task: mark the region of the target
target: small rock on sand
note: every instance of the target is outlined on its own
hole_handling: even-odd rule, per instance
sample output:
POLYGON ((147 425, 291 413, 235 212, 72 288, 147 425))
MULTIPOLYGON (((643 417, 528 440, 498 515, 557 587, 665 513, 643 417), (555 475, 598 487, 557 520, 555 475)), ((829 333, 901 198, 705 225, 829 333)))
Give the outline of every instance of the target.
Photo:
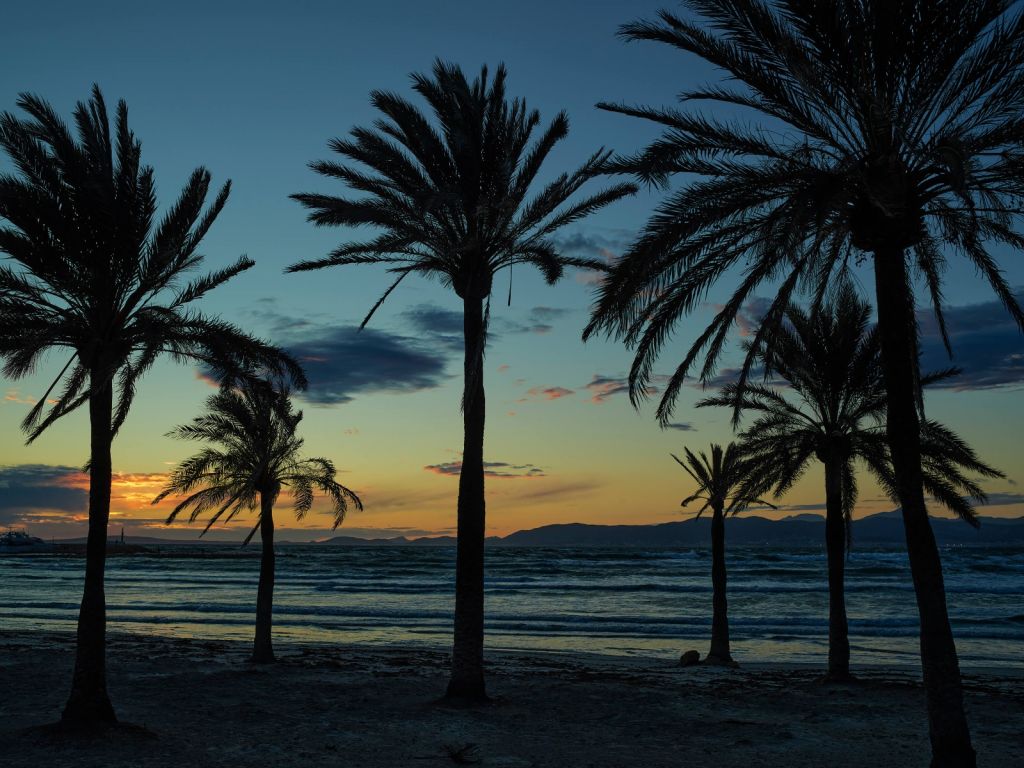
POLYGON ((700 653, 696 650, 688 650, 681 655, 680 660, 680 666, 687 667, 697 665, 700 661, 700 653))

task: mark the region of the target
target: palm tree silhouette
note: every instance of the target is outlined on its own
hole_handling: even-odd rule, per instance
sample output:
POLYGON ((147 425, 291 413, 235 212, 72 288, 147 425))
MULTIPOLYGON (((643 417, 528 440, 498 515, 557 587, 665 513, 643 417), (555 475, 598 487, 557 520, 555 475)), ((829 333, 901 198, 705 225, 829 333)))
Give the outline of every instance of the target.
POLYGON ((164 354, 179 362, 198 361, 215 374, 228 380, 257 365, 305 384, 300 367, 289 356, 222 321, 196 312, 188 305, 254 264, 244 257, 228 267, 184 283, 184 276, 203 262, 196 249, 228 199, 228 183, 204 212, 211 175, 202 167, 194 171, 177 202, 155 226, 157 208, 153 170, 140 164, 141 145, 129 129, 126 103, 119 102, 113 136, 102 94, 95 85, 89 101, 76 106, 77 141, 51 106, 37 96, 22 93, 17 103, 29 119, 0 114, 0 144, 16 166, 17 175, 0 176, 0 249, 14 265, 0 267, 0 349, 5 375, 16 379, 32 372, 45 351, 57 349, 70 351, 64 367, 22 422, 30 443, 57 420, 88 402, 91 432, 89 510, 85 584, 78 623, 77 644, 72 690, 61 720, 67 725, 117 722, 106 688, 104 569, 111 489, 111 442, 129 413, 139 379, 164 354))
POLYGON ((920 618, 922 659, 934 766, 974 766, 976 760, 964 711, 958 659, 947 610, 940 558, 925 506, 920 443, 921 400, 912 272, 922 275, 944 336, 942 280, 947 250, 967 259, 984 277, 1022 329, 1024 316, 992 254, 993 245, 1021 249, 1019 198, 1024 192, 1024 127, 1020 120, 1024 79, 1024 21, 1006 0, 838 0, 832 3, 750 0, 685 0, 691 19, 661 11, 657 21, 638 21, 620 29, 624 39, 664 42, 722 69, 736 85, 717 84, 683 93, 682 101, 707 100, 764 120, 763 128, 679 110, 604 104, 603 108, 655 122, 667 131, 638 155, 611 162, 607 168, 661 184, 676 174, 689 174, 663 202, 602 287, 587 336, 601 330, 637 346, 630 377, 634 401, 644 397, 653 364, 677 320, 703 301, 708 289, 736 266, 741 282, 673 372, 657 411, 666 423, 682 383, 700 357, 700 378, 711 376, 738 312, 759 287, 769 283, 776 297, 751 343, 740 382, 744 383, 759 349, 772 343, 794 291, 806 291, 816 307, 836 273, 854 259, 872 265, 887 399, 887 428, 920 618))
POLYGON ((709 507, 712 511, 711 535, 712 553, 713 614, 711 645, 705 663, 728 665, 734 664, 730 650, 726 587, 725 534, 724 519, 726 515, 736 514, 754 503, 775 506, 756 497, 767 487, 763 481, 764 465, 747 460, 742 444, 730 443, 723 449, 719 444, 712 444, 710 458, 703 452, 696 456, 689 448, 685 448, 685 461, 672 454, 673 459, 697 482, 697 490, 681 502, 683 508, 697 500, 705 502, 696 514, 698 518, 709 507))
POLYGON ((287 386, 277 390, 268 382, 255 381, 238 388, 225 387, 206 401, 206 412, 168 434, 180 439, 204 441, 220 447, 207 447, 180 463, 172 472, 164 490, 152 501, 155 505, 171 494, 186 494, 166 518, 169 525, 185 510, 190 510, 189 523, 210 512, 203 534, 220 519, 227 523, 240 512, 259 509, 257 523, 244 540, 245 546, 259 529, 262 544, 253 663, 274 662, 271 633, 275 565, 273 508, 282 489, 291 489, 296 519, 301 520, 312 507, 316 488, 326 494, 332 502, 333 528, 337 528, 344 520, 350 504, 361 510, 363 505, 356 494, 336 481, 334 464, 326 458, 301 458, 302 440, 295 432, 304 415, 293 410, 287 386))
MULTIPOLYGON (((699 401, 697 407, 722 406, 756 413, 756 418, 740 435, 748 460, 762 467, 778 498, 793 487, 815 459, 825 468, 826 526, 829 596, 829 650, 827 680, 850 681, 850 651, 844 589, 845 554, 851 543, 849 532, 858 491, 855 461, 863 461, 893 499, 897 499, 884 427, 886 395, 880 357, 880 340, 876 328, 869 327, 871 311, 848 282, 839 286, 834 300, 826 302, 817 312, 809 313, 792 304, 770 350, 758 356, 766 375, 782 379, 788 388, 748 384, 741 390, 735 383, 724 386, 718 395, 699 401)), ((966 473, 1002 478, 1002 473, 982 462, 968 445, 947 428, 931 420, 922 421, 922 451, 925 489, 939 502, 973 525, 978 525, 970 498, 983 503, 987 495, 966 473)), ((922 376, 922 385, 932 384, 956 375, 956 368, 922 376)))
POLYGON ((562 112, 530 143, 541 118, 520 99, 506 99, 506 68, 501 65, 490 80, 486 66, 471 83, 457 66, 437 60, 431 75, 413 74, 413 88, 430 106, 436 123, 400 95, 374 90, 370 102, 384 115, 372 129, 354 128, 349 139, 334 139, 329 145, 345 162, 316 162, 310 167, 324 176, 340 180, 361 196, 346 198, 317 194, 292 195, 311 211, 309 219, 319 226, 373 226, 382 232, 370 241, 345 243, 326 258, 294 264, 289 271, 362 263, 389 264, 396 278, 363 320, 363 325, 406 276, 415 272, 452 288, 463 303, 465 348, 463 397, 464 445, 458 495, 458 541, 453 656, 447 697, 469 701, 486 699, 483 671, 483 632, 485 504, 483 462, 485 407, 483 360, 493 279, 498 270, 525 263, 539 268, 549 285, 559 280, 566 266, 605 269, 599 261, 562 255, 552 237, 561 228, 635 191, 633 184, 618 184, 581 200, 568 202, 608 159, 611 153, 598 150, 577 171, 560 175, 527 198, 550 150, 568 134, 568 118, 562 112))

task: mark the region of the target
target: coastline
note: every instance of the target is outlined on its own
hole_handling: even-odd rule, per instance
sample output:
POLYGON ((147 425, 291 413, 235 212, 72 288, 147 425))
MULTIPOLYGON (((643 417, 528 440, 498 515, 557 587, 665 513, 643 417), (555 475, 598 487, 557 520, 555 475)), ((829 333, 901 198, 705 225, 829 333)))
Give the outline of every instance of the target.
MULTIPOLYGON (((146 727, 148 736, 118 732, 84 745, 44 737, 30 728, 58 719, 73 664, 73 633, 0 631, 0 743, 6 743, 5 766, 81 766, 85 749, 92 763, 113 766, 180 766, 184 759, 197 765, 252 766, 387 766, 453 764, 445 748, 475 744, 480 766, 667 766, 713 764, 718 768, 785 765, 926 766, 928 749, 923 689, 913 669, 857 668, 861 683, 851 686, 821 685, 819 666, 745 661, 740 669, 684 668, 657 658, 558 652, 488 651, 488 685, 494 704, 478 710, 451 709, 435 702, 446 682, 447 648, 278 643, 278 664, 261 667, 248 664, 249 643, 111 633, 108 654, 111 695, 122 721, 146 727)), ((965 690, 981 766, 1015 765, 1024 744, 1019 725, 1024 714, 1024 672, 986 668, 965 673, 965 690)))

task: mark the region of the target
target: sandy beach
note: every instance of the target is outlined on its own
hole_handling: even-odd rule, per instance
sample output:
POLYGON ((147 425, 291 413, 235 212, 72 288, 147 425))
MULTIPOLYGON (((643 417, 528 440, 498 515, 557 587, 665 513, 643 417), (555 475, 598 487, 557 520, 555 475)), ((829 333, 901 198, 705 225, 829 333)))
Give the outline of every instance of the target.
MULTIPOLYGON (((33 727, 58 720, 74 660, 71 634, 0 632, 0 764, 7 766, 363 766, 367 767, 475 764, 486 766, 714 766, 718 768, 765 766, 927 766, 929 753, 923 689, 913 674, 876 670, 860 671, 861 683, 850 686, 821 685, 818 669, 747 662, 739 669, 682 668, 664 659, 501 651, 489 652, 489 688, 494 704, 475 710, 458 710, 436 703, 446 680, 446 653, 442 650, 370 647, 278 646, 279 663, 260 668, 247 663, 248 644, 114 634, 109 645, 109 689, 121 720, 146 729, 122 729, 88 741, 54 737, 33 727)), ((1017 766, 1024 748, 1024 679, 1019 672, 987 670, 966 674, 967 704, 981 767, 1017 766)))

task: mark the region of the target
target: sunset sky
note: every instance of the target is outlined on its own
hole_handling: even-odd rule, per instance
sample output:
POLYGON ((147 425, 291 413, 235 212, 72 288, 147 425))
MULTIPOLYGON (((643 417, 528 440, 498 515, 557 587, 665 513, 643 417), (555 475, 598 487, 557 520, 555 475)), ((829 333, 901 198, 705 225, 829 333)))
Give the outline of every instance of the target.
MULTIPOLYGON (((233 180, 232 198, 204 243, 208 268, 224 266, 245 252, 257 266, 207 297, 201 307, 288 348, 307 363, 311 387, 302 399, 307 453, 331 457, 342 470, 339 480, 361 494, 367 509, 351 515, 340 532, 355 535, 428 535, 453 532, 461 440, 461 319, 459 299, 436 283, 406 281, 360 334, 356 325, 390 281, 382 268, 358 266, 284 276, 287 264, 323 255, 355 232, 311 227, 290 192, 342 192, 341 184, 316 177, 306 163, 329 157, 326 141, 375 120, 367 93, 378 88, 410 95, 408 73, 428 70, 435 56, 458 63, 469 73, 504 62, 509 68, 509 89, 548 119, 564 108, 572 121, 570 135, 548 159, 547 176, 573 169, 601 145, 632 152, 657 134, 650 125, 593 109, 599 100, 668 105, 679 91, 717 77, 709 68, 663 46, 622 43, 613 36, 619 24, 653 14, 664 2, 629 1, 480 3, 446 2, 52 3, 5 6, 0 35, 0 109, 12 111, 19 91, 39 93, 67 117, 96 81, 110 104, 124 97, 146 162, 154 166, 162 205, 170 204, 194 167, 204 164, 219 182, 233 180)), ((691 407, 703 392, 693 385, 680 397, 672 429, 658 429, 651 405, 636 412, 623 392, 631 353, 618 343, 580 340, 593 290, 593 275, 574 273, 550 288, 537 275, 519 267, 513 276, 511 307, 507 306, 508 274, 496 278, 487 364, 488 533, 498 535, 551 522, 658 523, 682 518, 679 505, 692 483, 668 454, 730 439, 728 413, 691 407)), ((1024 339, 972 269, 953 260, 946 275, 947 320, 963 376, 927 397, 929 413, 955 429, 1008 478, 986 484, 994 502, 982 514, 1023 515, 1024 339)), ((85 535, 87 481, 78 470, 88 458, 87 413, 71 415, 27 447, 17 424, 66 360, 55 353, 37 376, 2 383, 0 415, 0 528, 13 525, 49 539, 85 535)), ((149 506, 170 467, 197 448, 163 436, 195 415, 213 389, 191 369, 164 362, 142 382, 133 412, 114 445, 113 532, 182 538, 199 532, 163 526, 169 506, 149 506)), ((612 259, 623 249, 662 195, 647 189, 562 233, 566 252, 612 259)), ((735 282, 726 278, 667 346, 659 371, 668 373, 735 282)), ((780 515, 823 510, 823 476, 817 467, 784 499, 780 515)), ((328 515, 316 512, 297 524, 283 502, 277 517, 283 539, 307 540, 328 535, 328 515)), ((948 366, 929 313, 920 313, 926 368, 948 366)), ((865 475, 858 516, 893 508, 865 475)), ((1024 256, 1002 253, 1002 263, 1011 284, 1024 293, 1024 256)), ((723 368, 736 364, 738 344, 758 310, 752 301, 723 368)), ((216 530, 215 537, 239 539, 238 530, 216 530)))

